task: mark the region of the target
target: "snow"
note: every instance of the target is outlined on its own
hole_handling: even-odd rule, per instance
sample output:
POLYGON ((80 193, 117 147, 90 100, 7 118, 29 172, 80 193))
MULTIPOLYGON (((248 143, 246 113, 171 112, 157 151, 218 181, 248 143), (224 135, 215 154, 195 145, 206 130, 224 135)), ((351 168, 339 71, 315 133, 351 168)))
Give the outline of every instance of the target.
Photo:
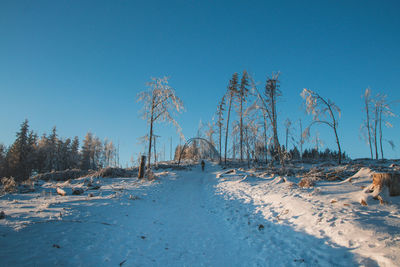
POLYGON ((5 212, 7 218, 0 220, 0 266, 119 266, 299 266, 349 266, 353 265, 376 266, 395 266, 400 264, 400 230, 399 197, 391 197, 389 205, 379 205, 379 201, 368 199, 368 206, 361 206, 359 202, 366 186, 371 183, 371 170, 366 168, 361 170, 350 179, 342 181, 317 181, 315 187, 306 189, 298 187, 299 177, 268 174, 259 171, 239 169, 222 170, 216 165, 207 164, 205 173, 198 166, 185 170, 168 170, 155 173, 157 178, 153 181, 139 180, 135 178, 98 178, 89 182, 93 185, 99 185, 100 189, 90 190, 88 179, 78 179, 67 182, 41 182, 34 193, 5 195, 0 198, 0 210, 5 212), (89 189, 82 195, 70 195, 73 188, 89 189), (58 187, 66 191, 66 196, 57 195, 56 191, 58 187))
POLYGON ((372 171, 368 168, 362 168, 354 176, 341 182, 319 181, 315 187, 310 189, 299 188, 296 184, 300 179, 295 177, 285 177, 286 183, 282 182, 282 177, 261 178, 261 174, 258 179, 238 179, 238 175, 220 175, 218 187, 220 193, 253 205, 255 210, 266 220, 281 225, 289 226, 296 231, 303 232, 323 240, 331 246, 339 246, 348 250, 353 254, 357 263, 369 265, 373 263, 382 266, 396 266, 400 264, 400 216, 399 207, 400 201, 399 197, 393 197, 388 205, 379 205, 379 201, 370 200, 367 207, 360 205, 360 199, 365 198, 366 193, 362 190, 372 182, 372 171))

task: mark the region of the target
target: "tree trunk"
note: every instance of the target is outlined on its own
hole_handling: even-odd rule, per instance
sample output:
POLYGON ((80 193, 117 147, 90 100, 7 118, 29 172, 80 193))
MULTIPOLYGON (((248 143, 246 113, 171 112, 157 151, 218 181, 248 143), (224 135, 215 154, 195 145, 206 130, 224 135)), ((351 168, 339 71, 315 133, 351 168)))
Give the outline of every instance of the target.
POLYGON ((229 125, 230 115, 232 99, 232 94, 230 97, 228 112, 227 123, 226 131, 225 142, 225 154, 224 156, 225 166, 227 162, 227 147, 228 139, 229 125))
POLYGON ((264 119, 263 121, 264 127, 264 151, 265 159, 265 163, 268 164, 267 149, 268 151, 267 145, 268 147, 267 136, 266 132, 267 130, 267 124, 266 120, 265 111, 263 111, 263 115, 264 119))
POLYGON ((341 158, 342 156, 340 144, 336 128, 336 126, 334 123, 334 130, 336 141, 338 148, 339 155, 338 162, 340 166, 341 163, 341 158))
POLYGON ((379 108, 375 107, 375 116, 374 120, 375 118, 374 125, 375 123, 374 132, 374 138, 375 154, 375 158, 378 159, 378 155, 377 140, 377 133, 378 117, 378 109, 379 108))
POLYGON ((242 163, 243 159, 243 109, 242 111, 243 105, 243 97, 241 94, 240 99, 241 97, 240 102, 240 160, 242 163))
POLYGON ((139 168, 139 171, 138 178, 143 178, 144 176, 145 171, 146 157, 147 156, 143 155, 142 154, 139 168))
POLYGON ((151 114, 150 125, 149 140, 148 157, 147 171, 150 171, 151 165, 151 154, 152 144, 153 132, 153 128, 154 110, 154 97, 153 95, 152 106, 151 114))
POLYGON ((302 161, 303 151, 303 137, 302 126, 301 119, 299 119, 300 127, 300 158, 302 161))
POLYGON ((287 152, 288 150, 288 133, 289 129, 287 127, 286 132, 286 139, 285 148, 287 152))
POLYGON ((271 102, 271 111, 273 131, 274 145, 275 149, 278 153, 278 157, 283 168, 284 166, 284 161, 281 149, 279 142, 277 130, 277 124, 276 105, 276 99, 275 101, 276 95, 276 82, 275 82, 272 89, 270 94, 271 102))
POLYGON ((381 157, 382 161, 384 158, 383 150, 382 141, 382 134, 383 136, 382 131, 382 109, 380 109, 379 112, 379 135, 380 143, 381 157))
POLYGON ((222 121, 219 125, 219 164, 223 163, 222 162, 222 121))
POLYGON ((373 159, 373 152, 371 138, 370 124, 369 111, 368 98, 366 98, 365 101, 366 107, 367 123, 368 140, 369 145, 370 149, 371 159, 373 159))
POLYGON ((153 143, 154 149, 154 163, 156 167, 157 165, 157 157, 156 142, 156 136, 154 136, 154 145, 153 143))

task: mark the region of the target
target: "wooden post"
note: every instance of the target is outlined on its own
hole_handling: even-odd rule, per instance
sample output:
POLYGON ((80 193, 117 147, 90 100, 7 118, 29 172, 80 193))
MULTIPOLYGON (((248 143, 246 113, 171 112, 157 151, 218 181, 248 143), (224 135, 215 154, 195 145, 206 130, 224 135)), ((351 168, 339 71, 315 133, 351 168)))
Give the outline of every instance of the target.
POLYGON ((143 155, 142 154, 140 162, 139 171, 138 178, 143 178, 144 176, 145 171, 146 157, 147 156, 143 155))

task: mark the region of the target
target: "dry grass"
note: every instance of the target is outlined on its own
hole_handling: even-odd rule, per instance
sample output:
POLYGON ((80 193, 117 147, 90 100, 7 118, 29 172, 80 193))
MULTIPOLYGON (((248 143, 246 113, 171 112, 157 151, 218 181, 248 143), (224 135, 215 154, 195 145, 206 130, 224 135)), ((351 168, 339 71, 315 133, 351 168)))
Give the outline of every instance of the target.
POLYGON ((8 193, 13 193, 18 191, 18 186, 14 178, 12 177, 6 178, 8 177, 5 177, 1 179, 2 189, 3 192, 8 193))
POLYGON ((299 187, 308 188, 313 187, 315 184, 314 180, 312 178, 308 177, 303 177, 305 178, 302 178, 298 184, 299 187))

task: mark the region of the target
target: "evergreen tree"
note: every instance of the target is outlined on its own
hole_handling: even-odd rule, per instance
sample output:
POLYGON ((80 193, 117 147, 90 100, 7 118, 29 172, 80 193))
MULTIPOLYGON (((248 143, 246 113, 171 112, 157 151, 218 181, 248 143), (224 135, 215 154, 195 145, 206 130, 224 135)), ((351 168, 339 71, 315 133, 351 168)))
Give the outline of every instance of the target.
POLYGON ((45 152, 46 157, 45 164, 45 169, 46 171, 50 171, 57 170, 58 158, 58 138, 57 133, 56 126, 54 126, 51 133, 47 139, 46 137, 45 152))
POLYGON ((0 178, 6 176, 7 164, 6 158, 7 150, 4 144, 0 144, 0 178))
POLYGON ((79 146, 79 140, 77 136, 75 136, 72 142, 70 151, 71 155, 70 156, 70 166, 68 166, 72 169, 77 168, 79 168, 80 161, 79 146))
POLYGON ((93 134, 90 132, 88 132, 85 137, 83 141, 82 152, 81 169, 86 170, 91 169, 92 150, 93 134))
POLYGON ((9 169, 9 175, 14 177, 16 180, 20 181, 28 179, 31 171, 30 166, 28 162, 28 154, 30 150, 28 141, 29 127, 27 118, 21 125, 19 132, 17 132, 16 137, 17 137, 7 154, 7 161, 9 169))

